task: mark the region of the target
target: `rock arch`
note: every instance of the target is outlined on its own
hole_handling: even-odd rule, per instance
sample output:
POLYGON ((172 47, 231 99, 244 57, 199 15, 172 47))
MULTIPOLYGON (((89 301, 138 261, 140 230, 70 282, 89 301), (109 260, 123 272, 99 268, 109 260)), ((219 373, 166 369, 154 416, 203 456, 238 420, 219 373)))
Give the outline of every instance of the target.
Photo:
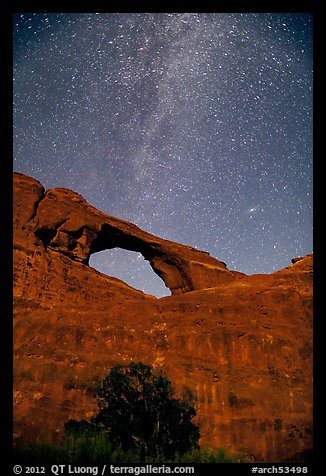
MULTIPOLYGON (((163 281, 172 294, 179 294, 187 292, 216 286, 232 281, 241 277, 241 273, 229 271, 224 263, 212 257, 207 253, 188 246, 162 239, 148 233, 131 223, 105 214, 93 207, 79 194, 70 190, 62 188, 51 189, 45 192, 41 184, 34 179, 18 174, 18 180, 31 181, 34 202, 30 206, 32 212, 28 222, 28 229, 48 249, 65 255, 73 260, 87 265, 91 254, 99 251, 116 247, 141 253, 150 264, 154 271, 163 281)), ((19 197, 23 204, 25 197, 19 197)), ((31 201, 30 194, 27 200, 31 201)))

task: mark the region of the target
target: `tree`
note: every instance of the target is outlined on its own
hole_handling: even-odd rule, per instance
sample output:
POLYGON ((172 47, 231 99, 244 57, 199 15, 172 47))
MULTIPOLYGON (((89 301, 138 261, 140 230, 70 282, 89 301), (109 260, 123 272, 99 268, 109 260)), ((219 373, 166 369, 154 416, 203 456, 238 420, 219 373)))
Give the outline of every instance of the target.
POLYGON ((99 411, 92 422, 98 429, 104 431, 112 444, 116 447, 120 446, 126 451, 135 447, 140 449, 142 461, 148 458, 156 460, 169 459, 174 458, 176 452, 182 454, 194 448, 198 448, 199 429, 191 420, 196 414, 195 408, 191 403, 178 399, 174 395, 171 382, 166 379, 161 371, 155 375, 150 367, 139 362, 124 366, 115 366, 101 382, 98 392, 98 403, 99 411))

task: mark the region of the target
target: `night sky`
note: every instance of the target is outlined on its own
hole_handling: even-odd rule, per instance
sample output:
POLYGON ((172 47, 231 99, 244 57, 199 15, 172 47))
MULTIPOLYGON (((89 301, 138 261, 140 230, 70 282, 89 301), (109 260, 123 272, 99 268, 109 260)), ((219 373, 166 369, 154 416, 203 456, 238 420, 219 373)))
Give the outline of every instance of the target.
MULTIPOLYGON (((272 272, 290 265, 292 258, 312 252, 312 15, 289 13, 17 13, 14 17, 14 170, 33 176, 47 188, 66 187, 79 193, 91 204, 107 214, 131 221, 154 235, 198 248, 225 262, 228 267, 248 274, 272 272)), ((118 277, 137 288, 156 295, 170 294, 142 256, 132 252, 116 249, 93 254, 90 265, 107 274, 118 277)))

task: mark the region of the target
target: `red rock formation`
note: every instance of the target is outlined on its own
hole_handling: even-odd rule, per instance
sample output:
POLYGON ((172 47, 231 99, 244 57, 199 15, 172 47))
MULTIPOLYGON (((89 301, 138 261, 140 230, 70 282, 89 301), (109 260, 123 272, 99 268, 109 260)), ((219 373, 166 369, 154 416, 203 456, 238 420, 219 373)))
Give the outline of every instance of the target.
POLYGON ((180 394, 191 395, 197 399, 202 444, 213 448, 222 446, 262 461, 279 461, 312 446, 312 254, 297 260, 289 267, 270 275, 247 276, 227 269, 226 265, 204 252, 150 235, 132 224, 104 214, 89 205, 80 195, 65 189, 44 190, 40 182, 21 174, 14 174, 14 368, 15 440, 20 441, 40 441, 62 435, 63 424, 69 418, 88 418, 97 407, 93 392, 97 384, 112 365, 139 361, 164 369, 180 394), (172 292, 172 296, 157 299, 134 289, 117 279, 103 274, 88 266, 89 255, 113 246, 141 252, 172 292))

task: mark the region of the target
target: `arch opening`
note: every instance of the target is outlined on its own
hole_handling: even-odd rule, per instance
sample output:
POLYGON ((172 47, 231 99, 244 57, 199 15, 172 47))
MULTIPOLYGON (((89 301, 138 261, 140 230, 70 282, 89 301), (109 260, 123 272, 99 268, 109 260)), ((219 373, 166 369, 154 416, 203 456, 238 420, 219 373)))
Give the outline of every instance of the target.
POLYGON ((89 258, 89 265, 98 271, 109 276, 115 277, 136 289, 143 291, 144 293, 153 295, 158 298, 171 295, 170 289, 166 287, 163 280, 156 274, 148 261, 144 259, 143 255, 139 252, 126 250, 126 249, 116 247, 92 253, 89 258))

